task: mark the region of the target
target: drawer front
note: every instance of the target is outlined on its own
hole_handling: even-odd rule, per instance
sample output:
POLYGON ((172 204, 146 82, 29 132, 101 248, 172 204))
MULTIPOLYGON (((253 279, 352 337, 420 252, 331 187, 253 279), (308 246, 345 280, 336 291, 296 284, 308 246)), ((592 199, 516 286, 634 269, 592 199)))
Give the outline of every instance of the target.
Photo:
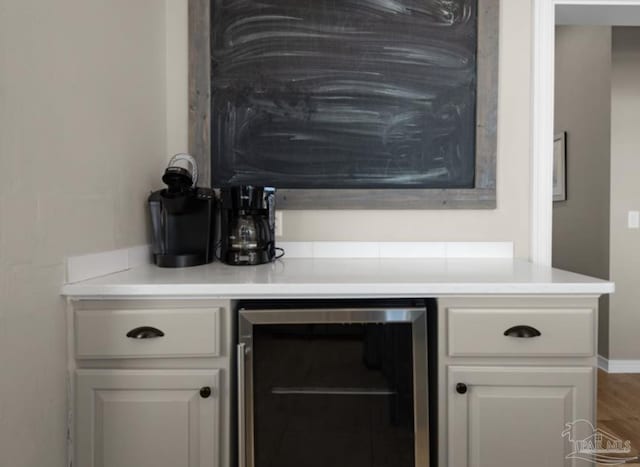
POLYGON ((220 352, 220 322, 221 308, 196 308, 195 309, 147 310, 143 309, 117 310, 75 310, 75 331, 76 357, 80 359, 111 358, 137 358, 160 357, 164 358, 194 356, 218 356, 220 352))
POLYGON ((595 310, 588 308, 564 309, 519 309, 515 308, 493 309, 451 308, 448 312, 448 343, 449 355, 456 356, 593 356, 595 352, 595 310), (511 329, 510 335, 504 334, 511 329))

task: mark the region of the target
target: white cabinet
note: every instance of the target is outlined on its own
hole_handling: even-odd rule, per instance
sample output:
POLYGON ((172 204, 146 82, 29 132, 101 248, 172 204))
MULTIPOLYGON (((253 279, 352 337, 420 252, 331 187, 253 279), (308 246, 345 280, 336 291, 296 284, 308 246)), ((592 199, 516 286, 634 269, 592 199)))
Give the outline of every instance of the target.
MULTIPOLYGON (((447 384, 448 394, 448 447, 449 467, 565 467, 581 465, 565 457, 571 452, 568 440, 561 435, 566 424, 578 419, 593 420, 594 372, 591 367, 513 367, 449 366, 447 384)), ((592 433, 574 433, 580 440, 592 433)))
POLYGON ((232 339, 230 314, 231 302, 226 300, 150 300, 74 300, 68 310, 70 375, 72 383, 70 406, 73 411, 73 423, 70 427, 69 464, 75 467, 230 467, 231 425, 230 362, 232 339))
POLYGON ((75 467, 219 467, 220 386, 219 381, 219 370, 93 370, 76 370, 75 467))
POLYGON ((574 296, 485 296, 481 297, 447 297, 438 300, 438 467, 585 467, 594 465, 584 460, 569 458, 574 446, 572 442, 588 438, 593 432, 590 425, 595 419, 597 298, 574 296), (568 424, 579 420, 567 434, 563 437, 568 424))

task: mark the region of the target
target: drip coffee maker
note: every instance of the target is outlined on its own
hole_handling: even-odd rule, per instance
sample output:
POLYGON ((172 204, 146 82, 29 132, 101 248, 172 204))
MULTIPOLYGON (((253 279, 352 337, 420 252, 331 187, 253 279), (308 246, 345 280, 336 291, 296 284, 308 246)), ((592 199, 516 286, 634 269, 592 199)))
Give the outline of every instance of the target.
POLYGON ((268 187, 243 186, 221 188, 221 250, 220 259, 227 264, 234 265, 253 265, 271 262, 275 257, 275 189, 268 187))

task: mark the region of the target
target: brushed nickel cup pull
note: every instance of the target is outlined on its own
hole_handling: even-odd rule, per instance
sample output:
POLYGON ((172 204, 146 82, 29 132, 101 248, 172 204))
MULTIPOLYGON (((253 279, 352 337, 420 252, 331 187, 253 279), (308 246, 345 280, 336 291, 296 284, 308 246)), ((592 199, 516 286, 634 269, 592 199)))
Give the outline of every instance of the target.
POLYGON ((164 332, 154 327, 148 326, 142 326, 133 329, 129 331, 126 335, 126 337, 136 339, 149 339, 162 337, 165 335, 164 332))
POLYGON ((527 325, 518 325, 508 329, 504 333, 505 336, 519 338, 532 338, 536 337, 541 336, 541 332, 535 328, 527 325))

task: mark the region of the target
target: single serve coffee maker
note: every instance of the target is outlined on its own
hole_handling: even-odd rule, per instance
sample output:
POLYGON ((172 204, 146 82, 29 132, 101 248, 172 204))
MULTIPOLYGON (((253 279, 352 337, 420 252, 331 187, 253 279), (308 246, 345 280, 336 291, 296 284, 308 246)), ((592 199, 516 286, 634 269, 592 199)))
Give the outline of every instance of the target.
POLYGON ((168 187, 151 193, 148 200, 152 225, 152 250, 155 264, 161 267, 183 267, 200 265, 212 262, 215 256, 214 237, 216 199, 213 190, 197 187, 197 165, 193 157, 187 154, 178 154, 171 159, 161 179, 168 187))
POLYGON ((275 189, 268 187, 245 186, 222 187, 220 192, 221 204, 221 222, 220 259, 225 263, 231 265, 254 265, 272 262, 276 258, 275 235, 275 189))

